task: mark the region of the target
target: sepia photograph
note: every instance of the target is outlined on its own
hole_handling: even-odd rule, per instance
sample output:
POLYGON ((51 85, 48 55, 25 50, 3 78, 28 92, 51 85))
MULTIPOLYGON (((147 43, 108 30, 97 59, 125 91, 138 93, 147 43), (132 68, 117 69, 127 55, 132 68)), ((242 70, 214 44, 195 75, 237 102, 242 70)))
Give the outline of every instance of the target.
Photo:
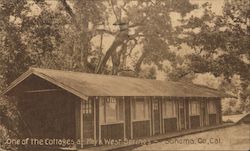
POLYGON ((250 0, 245 0, 0 0, 0 151, 180 151, 250 151, 250 0))

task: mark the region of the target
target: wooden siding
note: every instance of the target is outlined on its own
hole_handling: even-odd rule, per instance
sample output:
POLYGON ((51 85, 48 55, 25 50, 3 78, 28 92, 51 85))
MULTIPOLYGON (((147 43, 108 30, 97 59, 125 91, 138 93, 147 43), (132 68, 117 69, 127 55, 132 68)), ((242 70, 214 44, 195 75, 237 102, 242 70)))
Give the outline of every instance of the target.
POLYGON ((215 125, 216 125, 216 114, 209 114, 209 124, 210 126, 215 125))
POLYGON ((190 116, 190 124, 191 128, 196 128, 200 127, 200 115, 195 115, 197 116, 190 116))
POLYGON ((101 126, 100 128, 99 112, 99 101, 97 97, 94 97, 94 100, 96 104, 95 107, 96 107, 95 112, 96 113, 95 116, 96 117, 95 120, 96 120, 95 127, 96 134, 95 139, 100 139, 101 137, 100 138, 101 133, 100 135, 100 130, 101 126))
POLYGON ((148 120, 146 121, 134 121, 133 124, 133 134, 134 138, 138 138, 150 136, 150 121, 148 120))
POLYGON ((131 116, 131 112, 130 103, 131 105, 130 97, 126 97, 124 98, 125 102, 125 128, 126 138, 131 139, 131 129, 132 131, 131 126, 131 119, 132 121, 131 116))
POLYGON ((44 92, 42 93, 33 93, 27 94, 19 98, 18 107, 23 119, 26 123, 31 132, 33 137, 38 138, 69 138, 75 139, 78 137, 76 133, 76 123, 76 114, 75 109, 78 99, 72 95, 65 92, 44 92))
MULTIPOLYGON (((215 114, 209 114, 207 109, 209 100, 204 98, 200 98, 201 103, 198 105, 201 110, 200 115, 190 115, 189 107, 190 103, 194 98, 174 98, 170 100, 176 101, 176 106, 177 117, 163 117, 163 110, 162 105, 166 98, 160 97, 150 97, 149 105, 150 113, 149 111, 150 120, 139 120, 137 121, 132 119, 132 111, 133 113, 132 105, 132 101, 137 97, 123 97, 124 105, 124 113, 125 111, 124 118, 125 116, 124 122, 117 123, 103 124, 99 123, 99 98, 93 100, 91 96, 92 103, 96 102, 96 110, 95 108, 96 115, 95 119, 96 121, 96 126, 94 129, 94 125, 92 125, 93 129, 92 135, 95 129, 95 137, 98 139, 123 139, 125 138, 130 139, 134 139, 148 137, 152 135, 155 130, 156 124, 159 125, 158 129, 158 133, 154 135, 165 134, 175 132, 187 129, 195 129, 203 126, 210 125, 216 125, 220 120, 221 113, 215 114), (157 113, 160 119, 156 119, 153 113, 153 106, 152 102, 156 102, 154 103, 157 104, 157 113), (200 106, 203 102, 203 108, 200 106), (201 115, 202 109, 204 115, 201 115), (155 125, 155 120, 158 120, 155 125), (181 126, 181 119, 183 124, 181 126), (179 128, 182 127, 182 129, 179 128)), ((216 103, 216 108, 219 112, 221 109, 220 100, 214 100, 216 103)))
POLYGON ((221 124, 222 122, 222 109, 221 100, 220 98, 217 102, 216 100, 217 112, 217 120, 218 118, 217 124, 221 124))
POLYGON ((101 139, 123 139, 124 137, 124 130, 123 132, 124 124, 122 123, 114 123, 116 124, 102 125, 101 126, 101 139))
POLYGON ((205 100, 205 111, 206 109, 205 116, 205 123, 206 121, 205 126, 207 126, 209 125, 209 120, 208 107, 208 100, 205 100))
MULTIPOLYGON (((34 137, 42 137, 84 139, 90 138, 99 139, 123 139, 125 137, 129 139, 145 137, 191 128, 196 128, 200 126, 216 125, 222 122, 221 115, 221 100, 217 97, 184 97, 175 97, 165 96, 166 94, 162 92, 164 96, 152 96, 156 93, 138 93, 138 95, 145 94, 150 94, 150 96, 128 96, 122 97, 119 92, 117 98, 122 98, 124 102, 124 122, 122 122, 111 124, 105 124, 101 125, 99 117, 99 98, 91 95, 87 97, 78 94, 78 97, 62 89, 60 85, 58 86, 54 85, 49 79, 44 79, 38 76, 31 75, 20 85, 12 90, 18 93, 27 102, 19 102, 19 104, 23 105, 23 111, 30 111, 26 116, 32 120, 28 122, 28 127, 32 128, 32 132, 35 133, 34 137), (149 115, 150 119, 141 119, 142 121, 133 121, 132 116, 133 110, 131 101, 138 97, 149 98, 149 115), (176 101, 176 108, 177 118, 163 118, 162 104, 164 99, 168 99, 172 101, 176 101), (201 110, 204 110, 203 114, 199 116, 189 116, 189 109, 190 101, 194 99, 202 102, 204 106, 201 110), (216 113, 210 114, 208 112, 208 104, 209 100, 215 102, 216 109, 216 113), (83 105, 87 101, 91 101, 91 113, 89 114, 83 112, 83 105), (153 101, 155 101, 157 105, 157 109, 153 111, 153 101), (180 108, 181 102, 183 103, 183 109, 180 108), (79 97, 84 98, 88 100, 80 100, 79 97), (43 91, 45 90, 57 90, 55 91, 43 91)), ((154 85, 158 87, 158 82, 154 85)), ((135 87, 132 82, 131 86, 135 87)))
MULTIPOLYGON (((81 101, 79 98, 78 101, 75 102, 75 118, 76 128, 75 126, 76 132, 76 140, 80 140, 81 138, 81 125, 80 121, 81 123, 80 116, 81 105, 81 101)), ((77 148, 81 147, 79 145, 81 144, 77 144, 77 148)))
POLYGON ((190 102, 191 101, 186 98, 184 98, 185 106, 184 105, 185 111, 185 129, 189 129, 191 124, 190 114, 188 113, 190 113, 189 109, 190 110, 189 106, 190 102))
POLYGON ((175 132, 177 131, 177 118, 166 118, 168 119, 164 119, 164 133, 175 132))

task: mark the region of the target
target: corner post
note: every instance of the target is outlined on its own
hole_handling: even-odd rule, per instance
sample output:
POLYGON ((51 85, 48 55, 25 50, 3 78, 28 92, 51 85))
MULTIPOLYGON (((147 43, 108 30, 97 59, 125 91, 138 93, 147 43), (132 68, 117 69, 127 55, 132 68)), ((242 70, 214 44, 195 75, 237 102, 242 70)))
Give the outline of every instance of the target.
POLYGON ((80 105, 80 140, 81 148, 83 148, 83 138, 84 140, 83 131, 83 101, 85 100, 81 100, 80 105))

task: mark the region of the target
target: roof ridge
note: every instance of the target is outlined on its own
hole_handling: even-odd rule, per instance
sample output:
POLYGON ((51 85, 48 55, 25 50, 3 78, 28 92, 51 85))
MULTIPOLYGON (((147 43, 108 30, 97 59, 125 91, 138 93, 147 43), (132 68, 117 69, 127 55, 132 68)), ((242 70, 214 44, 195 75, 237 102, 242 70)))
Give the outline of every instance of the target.
MULTIPOLYGON (((54 69, 44 68, 40 68, 30 67, 30 70, 37 72, 34 70, 49 70, 53 71, 66 72, 73 73, 86 74, 98 76, 105 76, 112 77, 127 78, 135 79, 148 80, 154 81, 167 82, 163 80, 152 79, 140 78, 136 77, 122 76, 116 75, 100 74, 92 73, 84 72, 76 71, 64 70, 54 69)), ((175 82, 173 81, 168 81, 171 82, 175 82)), ((177 81, 176 83, 178 83, 177 81)))
POLYGON ((13 88, 28 77, 33 74, 54 84, 66 90, 83 99, 86 99, 86 96, 123 96, 162 96, 191 97, 189 96, 198 97, 230 97, 232 96, 225 93, 218 93, 218 91, 213 90, 191 83, 185 83, 173 81, 164 81, 160 80, 146 79, 131 77, 119 76, 113 75, 97 74, 81 72, 58 70, 54 69, 36 68, 31 67, 31 68, 19 77, 7 88, 5 92, 9 92, 13 88), (108 77, 110 78, 105 78, 105 76, 108 77), (112 82, 115 84, 113 86, 112 82))
POLYGON ((205 88, 215 91, 218 91, 219 89, 212 88, 207 86, 193 83, 189 82, 183 82, 185 83, 177 81, 165 80, 150 79, 142 78, 134 77, 124 76, 112 75, 102 74, 90 73, 77 71, 63 70, 56 69, 42 68, 30 67, 30 68, 33 72, 37 70, 48 70, 62 72, 74 73, 83 74, 87 74, 97 76, 103 76, 112 77, 127 78, 143 80, 157 81, 162 82, 169 82, 179 84, 186 84, 198 87, 205 88))

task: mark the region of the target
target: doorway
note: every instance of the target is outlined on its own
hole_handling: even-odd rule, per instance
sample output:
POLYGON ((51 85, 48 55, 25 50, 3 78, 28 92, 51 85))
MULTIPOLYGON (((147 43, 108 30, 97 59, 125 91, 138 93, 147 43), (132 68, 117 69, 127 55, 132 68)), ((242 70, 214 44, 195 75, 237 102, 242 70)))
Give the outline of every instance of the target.
POLYGON ((94 134, 94 128, 93 130, 94 125, 93 118, 94 120, 93 111, 93 101, 89 100, 85 101, 83 101, 82 104, 82 111, 83 117, 82 115, 83 121, 83 137, 87 139, 89 138, 93 138, 94 134))
POLYGON ((206 102, 205 101, 201 101, 201 108, 200 117, 201 121, 200 125, 203 126, 207 125, 206 124, 206 102))
POLYGON ((153 119, 153 135, 161 134, 160 133, 160 103, 158 99, 154 99, 152 102, 153 119))
POLYGON ((185 108, 185 104, 183 100, 179 101, 179 122, 180 130, 182 130, 186 129, 186 119, 185 108))

